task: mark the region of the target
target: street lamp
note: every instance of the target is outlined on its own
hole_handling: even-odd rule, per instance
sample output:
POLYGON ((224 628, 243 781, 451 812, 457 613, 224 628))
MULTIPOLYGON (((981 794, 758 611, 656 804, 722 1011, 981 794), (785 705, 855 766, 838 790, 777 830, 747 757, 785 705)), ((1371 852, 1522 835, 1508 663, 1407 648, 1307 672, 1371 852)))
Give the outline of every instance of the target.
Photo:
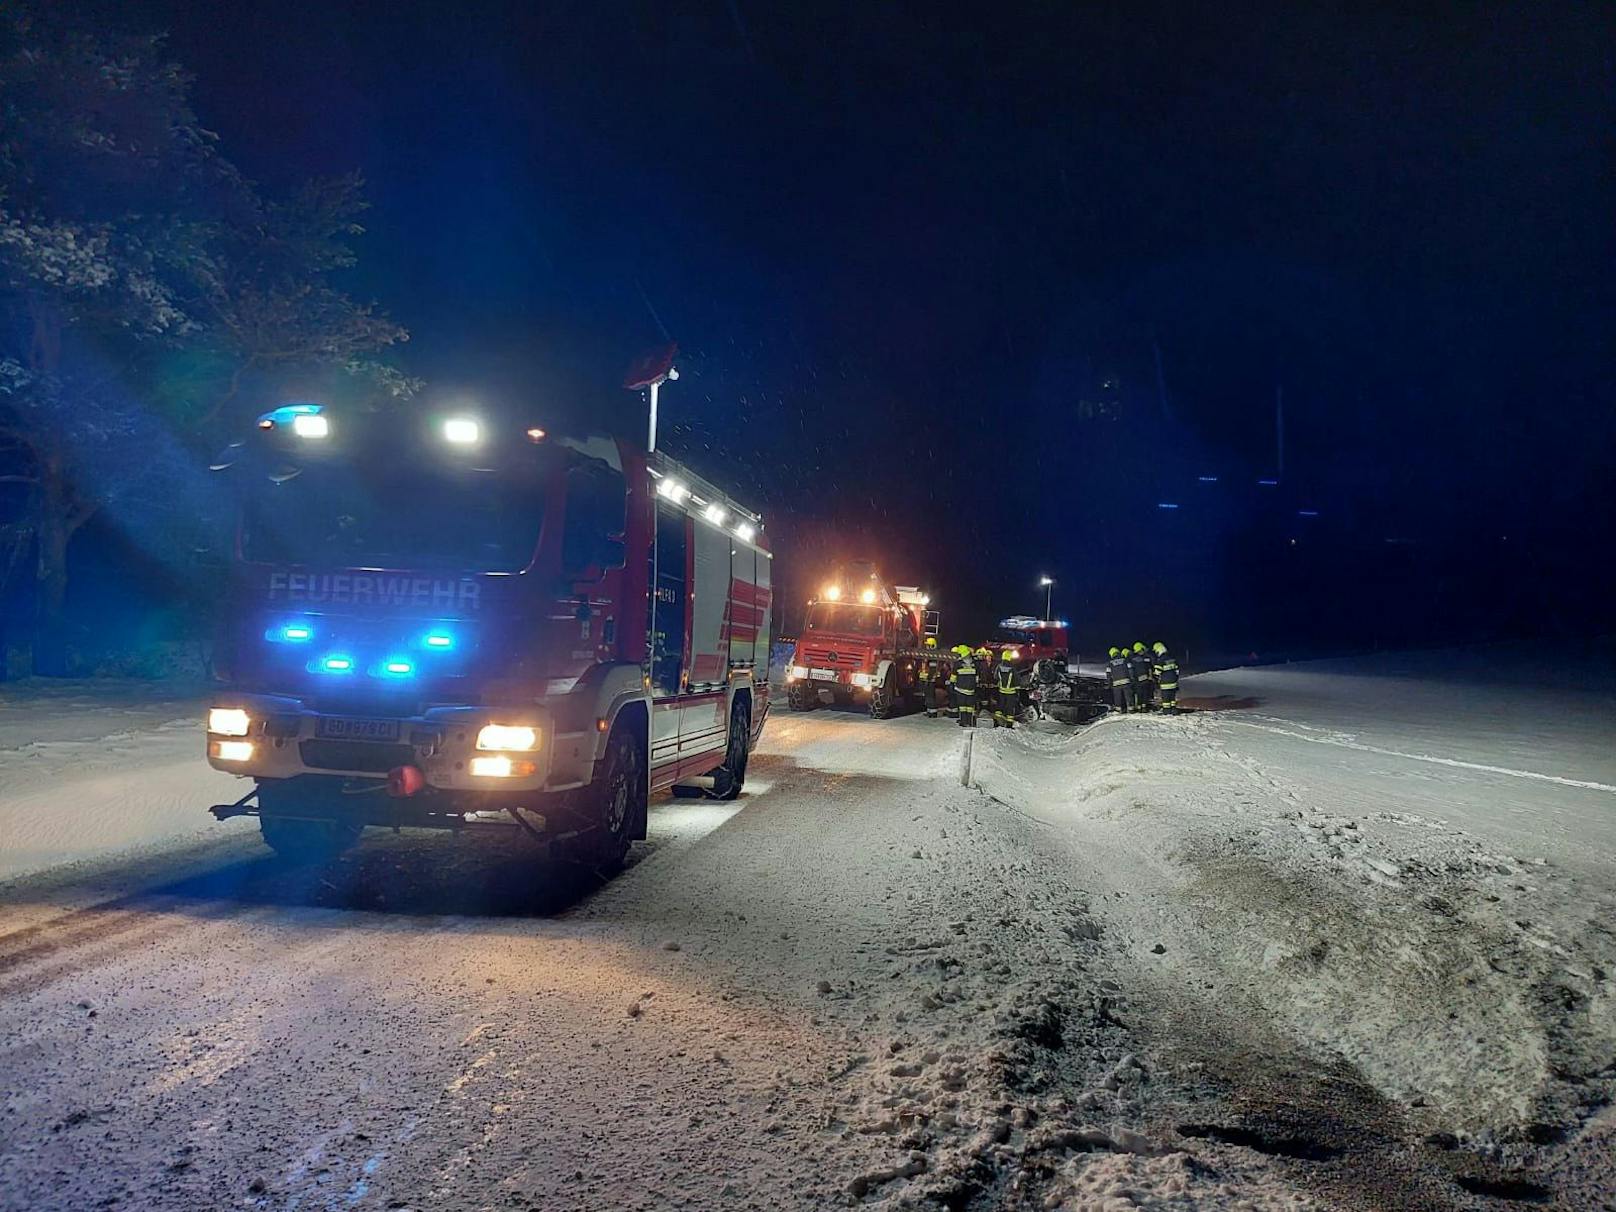
POLYGON ((1052 617, 1052 588, 1054 584, 1054 579, 1047 575, 1042 575, 1039 580, 1039 585, 1046 589, 1046 605, 1045 618, 1046 620, 1052 617))

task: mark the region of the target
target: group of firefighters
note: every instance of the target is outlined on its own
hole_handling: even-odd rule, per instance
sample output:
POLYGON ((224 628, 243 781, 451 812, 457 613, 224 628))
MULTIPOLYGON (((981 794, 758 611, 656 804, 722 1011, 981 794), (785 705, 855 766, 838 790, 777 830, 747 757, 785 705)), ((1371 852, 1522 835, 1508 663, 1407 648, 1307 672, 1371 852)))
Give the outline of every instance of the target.
MULTIPOLYGON (((946 663, 937 650, 936 637, 928 637, 917 671, 925 714, 934 718, 941 714, 956 717, 961 727, 976 727, 979 699, 991 702, 993 718, 997 727, 1013 727, 1022 714, 1026 688, 1023 672, 1014 658, 1002 650, 996 656, 990 649, 959 644, 950 649, 953 660, 946 663)), ((1148 653, 1141 642, 1128 649, 1111 648, 1107 674, 1114 710, 1124 713, 1157 709, 1176 714, 1179 666, 1164 644, 1158 641, 1148 653)))
POLYGON ((1143 642, 1109 648, 1106 675, 1114 710, 1121 712, 1137 712, 1157 710, 1176 715, 1179 678, 1179 666, 1163 642, 1157 641, 1148 652, 1143 642))

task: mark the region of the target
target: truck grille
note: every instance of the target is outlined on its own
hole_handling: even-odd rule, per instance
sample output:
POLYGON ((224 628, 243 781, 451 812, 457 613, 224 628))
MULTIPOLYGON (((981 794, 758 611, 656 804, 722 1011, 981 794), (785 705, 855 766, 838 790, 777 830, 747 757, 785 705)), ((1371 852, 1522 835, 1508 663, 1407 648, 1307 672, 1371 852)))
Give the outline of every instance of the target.
POLYGON ((818 668, 858 669, 863 665, 862 654, 855 650, 844 651, 830 646, 812 646, 804 645, 801 649, 801 663, 811 667, 818 668))
POLYGON ((309 739, 300 742, 299 750, 303 766, 319 769, 386 773, 395 767, 412 763, 414 759, 414 750, 407 745, 372 742, 309 739))

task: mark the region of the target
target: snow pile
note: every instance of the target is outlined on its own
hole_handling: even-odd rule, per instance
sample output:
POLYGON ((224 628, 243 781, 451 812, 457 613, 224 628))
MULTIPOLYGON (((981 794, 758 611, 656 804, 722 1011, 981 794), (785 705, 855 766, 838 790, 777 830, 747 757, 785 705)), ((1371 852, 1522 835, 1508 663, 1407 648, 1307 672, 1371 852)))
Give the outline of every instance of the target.
MULTIPOLYGON (((1569 788, 1509 772, 1435 765, 1454 751, 1481 758, 1496 715, 1481 704, 1478 726, 1445 747, 1437 724, 1424 718, 1418 756, 1387 756, 1394 744, 1364 746, 1355 732, 1283 699, 1274 705, 1312 721, 1267 717, 1257 729, 1242 710, 1176 717, 1121 717, 1076 735, 1039 726, 977 737, 976 784, 1008 807, 1053 827, 1100 877, 1096 908, 1156 1015, 1202 1023, 1206 1040, 1333 1059, 1389 1105, 1406 1109, 1426 1131, 1527 1157, 1533 1145, 1571 1133, 1616 1092, 1616 892, 1611 855, 1577 830, 1591 812, 1616 813, 1616 802, 1595 786, 1569 788), (1539 842, 1528 848, 1522 817, 1529 817, 1539 842)), ((1361 708, 1375 692, 1371 677, 1329 693, 1338 676, 1303 673, 1303 698, 1361 708)), ((1285 671, 1263 670, 1256 685, 1219 674, 1228 697, 1243 704, 1280 693, 1285 671)), ((1599 774, 1608 751, 1596 745, 1571 775, 1599 774)), ((1583 755, 1573 744, 1556 742, 1561 758, 1583 755)))

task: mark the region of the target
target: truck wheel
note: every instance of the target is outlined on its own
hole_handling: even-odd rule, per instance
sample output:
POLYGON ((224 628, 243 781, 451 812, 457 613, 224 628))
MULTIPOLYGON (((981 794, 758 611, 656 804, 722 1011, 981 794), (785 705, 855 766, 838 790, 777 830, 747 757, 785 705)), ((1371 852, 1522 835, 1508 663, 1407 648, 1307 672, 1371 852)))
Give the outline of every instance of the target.
POLYGON ((869 713, 872 718, 879 719, 889 718, 893 713, 896 703, 896 672, 894 668, 889 668, 883 682, 872 693, 869 706, 869 713))
POLYGON ((297 863, 327 862, 356 844, 363 830, 362 825, 340 819, 320 791, 290 783, 266 782, 259 786, 260 830, 264 840, 282 859, 297 863), (331 817, 321 816, 322 812, 333 812, 331 817))
POLYGON ((737 699, 732 707, 725 760, 723 765, 714 771, 715 786, 712 794, 715 799, 731 801, 739 797, 743 786, 749 758, 750 744, 749 712, 744 701, 737 699))
POLYGON ((800 681, 791 683, 788 689, 787 699, 789 708, 794 711, 804 711, 811 710, 818 705, 818 695, 800 681))
POLYGON ((623 865, 630 846, 635 822, 644 805, 646 790, 642 749, 626 728, 615 728, 609 740, 600 778, 595 792, 593 842, 590 853, 595 865, 613 871, 623 865))

